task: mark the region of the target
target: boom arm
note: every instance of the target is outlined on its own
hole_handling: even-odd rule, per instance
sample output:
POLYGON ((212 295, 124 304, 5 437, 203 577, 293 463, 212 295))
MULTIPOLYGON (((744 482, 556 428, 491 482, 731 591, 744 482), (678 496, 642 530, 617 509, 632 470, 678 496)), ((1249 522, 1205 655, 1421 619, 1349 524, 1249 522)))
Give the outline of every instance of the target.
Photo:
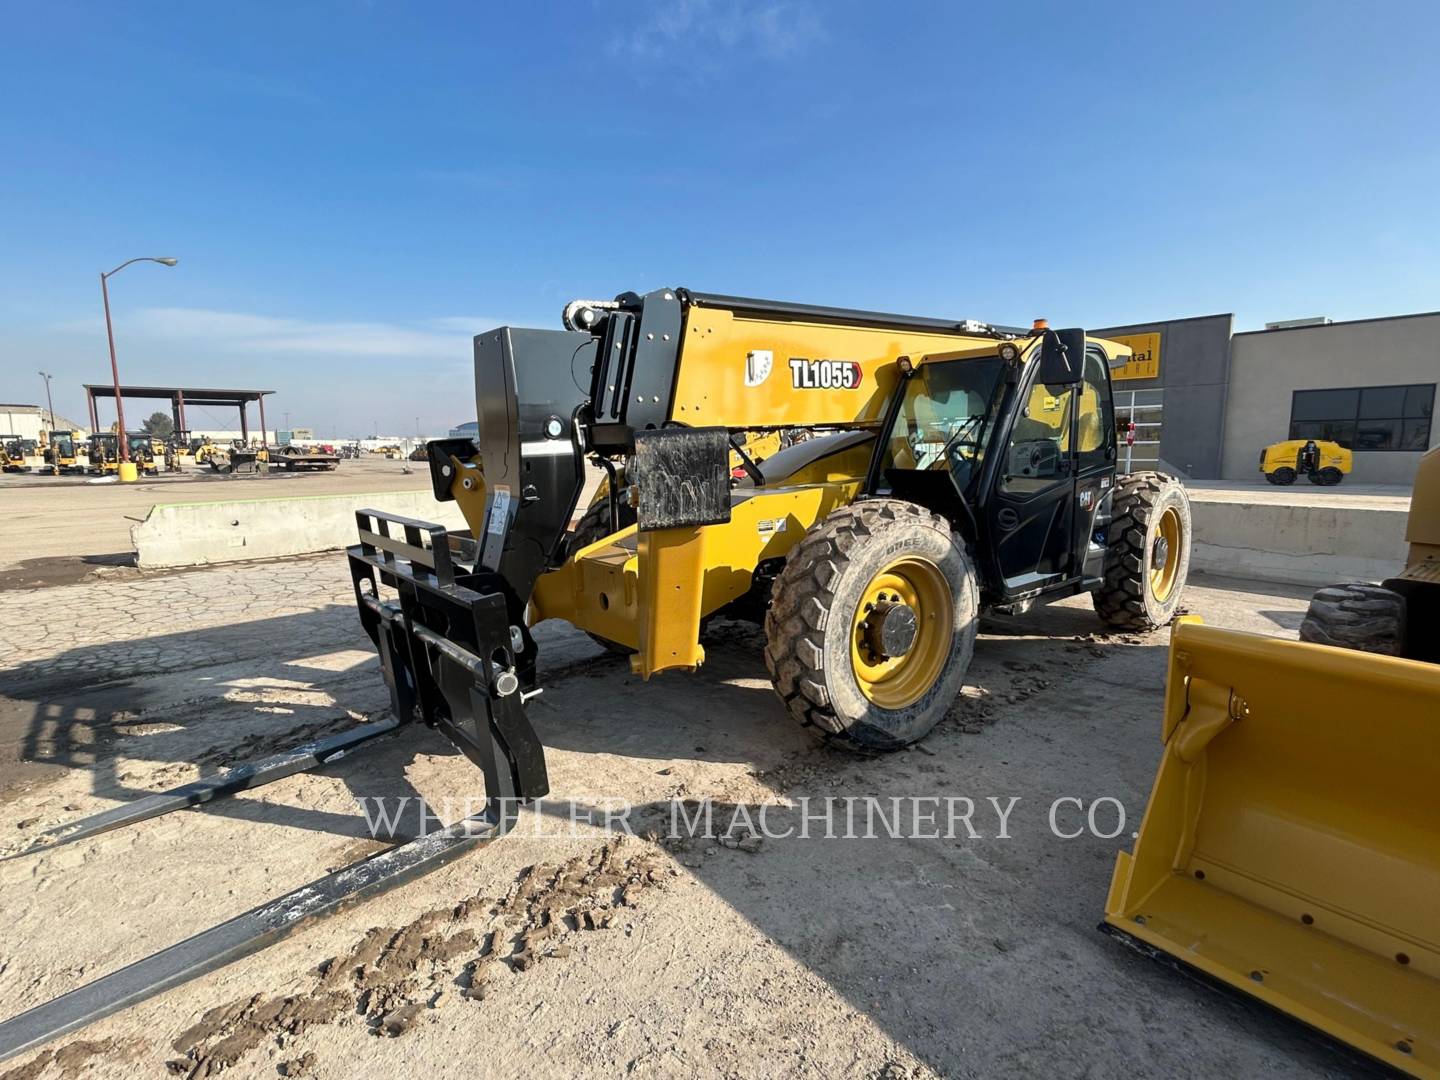
POLYGON ((476 393, 480 432, 478 456, 462 441, 446 441, 431 456, 437 498, 456 498, 480 542, 480 564, 502 575, 522 612, 538 574, 561 561, 565 532, 583 486, 585 456, 627 457, 636 453, 637 433, 672 427, 748 430, 790 427, 858 427, 878 424, 894 389, 898 357, 983 345, 1021 332, 968 320, 954 321, 768 301, 668 289, 641 295, 626 293, 609 302, 574 302, 565 309, 566 331, 499 329, 475 338, 476 393))

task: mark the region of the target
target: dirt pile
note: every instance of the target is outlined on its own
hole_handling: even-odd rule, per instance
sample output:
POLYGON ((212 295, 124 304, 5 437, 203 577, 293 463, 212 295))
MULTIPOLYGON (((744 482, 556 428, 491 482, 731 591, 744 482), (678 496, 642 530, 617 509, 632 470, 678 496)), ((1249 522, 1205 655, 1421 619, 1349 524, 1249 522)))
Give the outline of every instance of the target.
MULTIPOLYGON (((480 1002, 503 967, 518 974, 543 961, 562 960, 573 954, 572 935, 611 928, 624 909, 637 907, 646 893, 677 872, 655 849, 618 837, 592 851, 558 864, 540 864, 525 868, 503 898, 494 899, 478 893, 453 905, 429 910, 404 927, 372 927, 349 950, 317 966, 308 988, 298 993, 268 997, 257 993, 210 1010, 171 1043, 180 1056, 167 1063, 172 1073, 193 1080, 214 1076, 268 1042, 281 1051, 312 1025, 362 1021, 377 1037, 400 1037, 431 1011, 457 998, 480 1002)), ((282 1064, 283 1075, 303 1075, 316 1065, 309 1051, 282 1064)))
POLYGON ((110 1039, 101 1040, 76 1040, 58 1048, 44 1050, 35 1058, 25 1064, 0 1074, 0 1080, 37 1080, 42 1076, 55 1076, 65 1080, 84 1075, 99 1076, 104 1071, 90 1069, 97 1057, 113 1066, 136 1061, 146 1045, 138 1039, 110 1039))

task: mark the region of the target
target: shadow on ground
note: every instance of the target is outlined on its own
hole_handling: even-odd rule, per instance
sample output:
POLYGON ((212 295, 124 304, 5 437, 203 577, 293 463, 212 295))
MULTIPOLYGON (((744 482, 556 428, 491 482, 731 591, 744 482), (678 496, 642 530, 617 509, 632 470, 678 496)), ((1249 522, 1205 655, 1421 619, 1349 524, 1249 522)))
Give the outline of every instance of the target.
MULTIPOLYGON (((943 1075, 1030 1073, 1100 1075, 1115 1061, 1132 1061, 1137 1075, 1189 1059, 1198 1076, 1251 1069, 1259 1042, 1269 1063, 1285 1072, 1335 1072, 1341 1061, 1289 1023, 1255 1011, 1140 958, 1096 931, 1115 854, 1137 827, 1158 755, 1165 637, 1103 636, 1089 609, 1062 606, 1016 619, 985 621, 965 696, 920 749, 864 760, 817 745, 791 722, 766 682, 757 628, 719 623, 707 639, 708 663, 698 676, 665 676, 643 687, 625 665, 569 632, 541 674, 547 692, 530 710, 543 742, 556 750, 626 759, 626 767, 655 775, 675 761, 747 764, 758 789, 787 799, 970 798, 978 808, 964 833, 946 838, 775 839, 752 854, 703 840, 671 845, 672 855, 768 939, 779 944, 887 1033, 943 1075), (1114 837, 1057 836, 1050 814, 1058 799, 1074 799, 1056 820, 1067 834, 1086 826, 1082 808, 1104 797, 1123 807, 1127 820, 1114 837), (1019 798, 1002 829, 994 803, 1019 798)), ((370 647, 348 606, 318 612, 144 641, 159 659, 137 667, 122 640, 75 657, 75 670, 29 664, 6 672, 0 793, 35 779, 26 770, 85 770, 95 795, 124 800, 161 788, 168 769, 183 780, 281 749, 383 711, 388 700, 373 659, 320 671, 303 658, 370 647), (311 690, 334 700, 306 705, 311 690)), ((453 752, 435 732, 411 727, 326 768, 358 796, 415 797, 404 770, 416 755, 453 752)), ((363 819, 252 800, 229 800, 203 810, 353 837, 367 836, 363 819)), ((634 810, 636 830, 666 833, 674 803, 658 798, 634 810)), ((542 627, 542 651, 560 639, 542 627)))

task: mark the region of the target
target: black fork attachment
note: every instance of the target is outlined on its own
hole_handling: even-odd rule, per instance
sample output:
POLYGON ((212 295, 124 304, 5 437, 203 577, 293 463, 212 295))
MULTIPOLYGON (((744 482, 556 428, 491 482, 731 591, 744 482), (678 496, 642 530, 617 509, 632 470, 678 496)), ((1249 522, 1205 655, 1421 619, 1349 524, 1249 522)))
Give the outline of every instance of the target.
POLYGON ((519 805, 549 791, 543 751, 524 713, 523 700, 533 695, 535 644, 492 573, 459 572, 450 547, 452 539, 443 527, 363 509, 357 513, 361 543, 347 550, 362 624, 376 645, 392 700, 393 718, 365 724, 267 758, 58 827, 44 834, 21 855, 76 841, 169 812, 221 799, 324 764, 417 720, 438 728, 483 772, 487 795, 485 811, 367 858, 0 1023, 0 1060, 5 1060, 270 945, 307 922, 436 870, 473 848, 503 835, 513 824, 519 805), (382 598, 380 585, 394 589, 395 599, 382 598))
POLYGON ((347 550, 362 624, 377 647, 396 718, 416 718, 444 733, 484 774, 487 800, 507 822, 518 804, 545 795, 549 790, 543 749, 524 712, 524 702, 539 692, 534 685, 536 648, 522 617, 512 621, 514 605, 499 574, 483 571, 458 574, 447 531, 440 526, 370 510, 357 511, 360 544, 347 550), (382 600, 378 585, 395 589, 396 600, 382 600))

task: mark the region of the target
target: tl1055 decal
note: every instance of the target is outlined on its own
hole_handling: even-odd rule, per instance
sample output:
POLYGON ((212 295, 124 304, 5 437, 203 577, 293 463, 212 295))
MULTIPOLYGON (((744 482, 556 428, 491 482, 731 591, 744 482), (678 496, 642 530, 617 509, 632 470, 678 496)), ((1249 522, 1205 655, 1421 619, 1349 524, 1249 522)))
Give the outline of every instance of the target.
POLYGON ((858 389, 861 385, 863 373, 859 362, 844 360, 791 358, 789 362, 793 387, 797 389, 858 389))

